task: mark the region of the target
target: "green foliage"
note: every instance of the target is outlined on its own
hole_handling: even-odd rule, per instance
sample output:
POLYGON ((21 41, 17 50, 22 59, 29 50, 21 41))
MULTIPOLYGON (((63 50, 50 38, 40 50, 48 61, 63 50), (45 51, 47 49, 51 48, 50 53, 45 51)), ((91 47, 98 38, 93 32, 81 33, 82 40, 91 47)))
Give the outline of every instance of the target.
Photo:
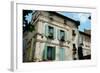
POLYGON ((29 23, 29 26, 28 31, 31 32, 34 30, 35 30, 34 25, 33 25, 29 23))

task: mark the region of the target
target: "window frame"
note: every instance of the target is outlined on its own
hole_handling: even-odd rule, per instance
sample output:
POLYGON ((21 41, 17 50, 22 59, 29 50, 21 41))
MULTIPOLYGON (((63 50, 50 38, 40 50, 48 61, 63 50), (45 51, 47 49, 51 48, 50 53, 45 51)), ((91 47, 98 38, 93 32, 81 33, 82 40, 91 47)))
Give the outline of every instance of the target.
POLYGON ((59 32, 60 30, 60 36, 59 34, 60 38, 60 41, 65 41, 65 31, 60 29, 59 32), (62 36, 61 37, 61 33, 63 33, 63 36, 62 36), (61 38, 63 37, 63 39, 61 38))

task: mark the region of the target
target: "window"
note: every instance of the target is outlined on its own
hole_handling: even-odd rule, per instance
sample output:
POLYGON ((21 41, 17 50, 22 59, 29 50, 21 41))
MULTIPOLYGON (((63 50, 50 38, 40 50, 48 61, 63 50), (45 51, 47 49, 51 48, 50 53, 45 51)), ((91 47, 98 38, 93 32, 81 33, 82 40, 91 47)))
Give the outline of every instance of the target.
POLYGON ((50 20, 53 20, 53 14, 50 13, 49 16, 50 20))
POLYGON ((76 50, 76 46, 77 45, 73 44, 73 51, 72 49, 73 53, 73 60, 76 60, 76 57, 75 57, 77 49, 76 50))
POLYGON ((73 51, 76 52, 77 48, 76 50, 76 46, 77 45, 73 44, 73 51))
POLYGON ((48 38, 50 39, 54 39, 54 28, 50 26, 48 26, 48 38))
POLYGON ((45 32, 44 33, 46 38, 49 39, 53 40, 56 39, 56 29, 52 26, 49 25, 51 24, 45 23, 45 32))
POLYGON ((67 25, 67 20, 64 19, 64 24, 67 25))
POLYGON ((68 36, 67 31, 57 29, 57 39, 60 41, 64 42, 68 40, 68 36))
POLYGON ((75 36, 76 35, 75 30, 72 30, 72 35, 75 36))
POLYGON ((46 61, 55 60, 55 50, 56 52, 55 47, 49 46, 45 46, 43 54, 43 60, 46 61))
POLYGON ((62 30, 60 30, 60 41, 65 41, 65 32, 62 30))
POLYGON ((55 60, 55 48, 50 46, 48 46, 47 49, 47 60, 55 60))

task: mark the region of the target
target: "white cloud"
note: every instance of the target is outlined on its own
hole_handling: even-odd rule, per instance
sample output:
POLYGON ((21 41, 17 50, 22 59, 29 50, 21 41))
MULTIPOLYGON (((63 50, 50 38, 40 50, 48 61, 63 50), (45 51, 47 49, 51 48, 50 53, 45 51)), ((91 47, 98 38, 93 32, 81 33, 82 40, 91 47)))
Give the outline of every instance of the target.
POLYGON ((88 16, 89 18, 90 14, 78 13, 72 13, 72 17, 74 20, 78 20, 82 23, 89 21, 88 20, 88 16))
POLYGON ((88 20, 89 14, 86 14, 80 13, 78 14, 77 14, 79 19, 81 23, 87 22, 89 19, 88 20))

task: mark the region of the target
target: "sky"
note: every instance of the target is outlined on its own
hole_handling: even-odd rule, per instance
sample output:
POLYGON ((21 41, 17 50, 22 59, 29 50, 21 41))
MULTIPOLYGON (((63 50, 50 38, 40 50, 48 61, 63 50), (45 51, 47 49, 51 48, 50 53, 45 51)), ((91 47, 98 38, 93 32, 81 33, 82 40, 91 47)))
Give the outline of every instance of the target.
MULTIPOLYGON (((78 21, 76 20, 80 21, 79 31, 80 29, 80 31, 84 31, 84 29, 86 29, 90 30, 91 28, 91 20, 88 19, 89 15, 90 16, 92 15, 89 13, 83 13, 69 12, 57 12, 72 19, 78 21)), ((32 13, 30 13, 24 17, 26 17, 26 20, 28 20, 28 24, 31 20, 32 18, 32 13)))
POLYGON ((25 19, 29 22, 27 23, 31 22, 32 17, 32 13, 30 13, 24 17, 27 17, 25 19))
POLYGON ((92 15, 89 13, 82 13, 70 12, 57 12, 63 15, 68 17, 77 21, 77 20, 81 22, 80 23, 79 29, 80 31, 84 31, 84 29, 86 29, 90 30, 91 28, 91 20, 87 18, 92 15))

